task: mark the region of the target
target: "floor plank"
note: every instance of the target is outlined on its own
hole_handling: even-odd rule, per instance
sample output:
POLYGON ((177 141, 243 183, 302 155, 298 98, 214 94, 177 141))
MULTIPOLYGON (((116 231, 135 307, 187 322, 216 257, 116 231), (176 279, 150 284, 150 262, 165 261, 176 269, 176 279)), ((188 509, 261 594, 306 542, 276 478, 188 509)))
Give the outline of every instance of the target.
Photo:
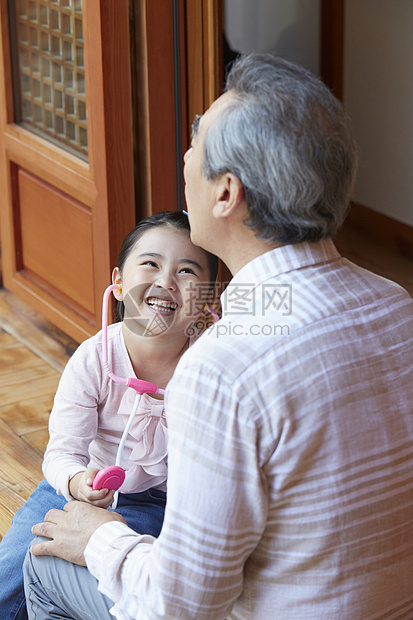
POLYGON ((41 469, 42 459, 41 451, 34 450, 32 446, 16 434, 4 421, 0 419, 0 428, 2 463, 0 482, 0 535, 3 536, 9 527, 12 517, 21 506, 43 477, 41 469))
POLYGON ((35 401, 36 399, 55 392, 57 387, 60 375, 53 369, 49 367, 46 363, 25 367, 22 371, 16 372, 13 369, 5 370, 1 373, 2 379, 2 385, 0 385, 0 402, 2 406, 20 402, 25 402, 29 403, 35 401))
POLYGON ((34 353, 56 370, 61 373, 71 355, 77 347, 77 343, 49 322, 45 318, 6 289, 0 289, 0 327, 6 332, 22 343, 34 353))
POLYGON ((29 433, 33 434, 45 430, 47 435, 48 421, 53 402, 54 392, 52 386, 49 393, 34 400, 16 402, 0 406, 0 419, 4 422, 19 436, 23 437, 29 433))
POLYGON ((35 311, 5 289, 0 289, 0 451, 2 459, 2 465, 0 477, 0 540, 10 526, 11 519, 43 477, 41 469, 44 451, 48 440, 48 421, 60 375, 70 356, 78 346, 76 342, 52 325, 35 311))

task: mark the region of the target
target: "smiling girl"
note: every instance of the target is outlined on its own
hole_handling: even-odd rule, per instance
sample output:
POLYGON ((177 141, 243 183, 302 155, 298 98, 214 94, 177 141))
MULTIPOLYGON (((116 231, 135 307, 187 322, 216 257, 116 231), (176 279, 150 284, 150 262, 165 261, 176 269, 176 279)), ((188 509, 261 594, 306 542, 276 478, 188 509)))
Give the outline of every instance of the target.
MULTIPOLYGON (((189 346, 193 326, 210 300, 217 271, 217 258, 191 243, 188 219, 184 213, 163 212, 150 217, 138 224, 124 240, 111 278, 118 288, 115 292, 117 322, 108 327, 108 361, 113 373, 121 377, 135 377, 155 384, 164 390, 181 356, 189 346)), ((0 617, 5 620, 26 618, 21 565, 31 539, 31 525, 42 520, 49 508, 62 508, 66 501, 79 500, 106 508, 112 503, 114 491, 92 489, 93 480, 100 469, 115 463, 117 449, 134 403, 135 390, 110 379, 103 366, 102 345, 102 331, 79 346, 64 370, 57 390, 49 423, 50 437, 42 466, 45 478, 13 519, 12 525, 0 545, 0 571, 3 576, 0 588, 0 617)), ((140 533, 158 536, 162 525, 166 499, 167 457, 167 428, 161 395, 143 394, 123 450, 121 466, 126 470, 126 478, 120 490, 116 511, 122 514, 129 526, 140 533)))

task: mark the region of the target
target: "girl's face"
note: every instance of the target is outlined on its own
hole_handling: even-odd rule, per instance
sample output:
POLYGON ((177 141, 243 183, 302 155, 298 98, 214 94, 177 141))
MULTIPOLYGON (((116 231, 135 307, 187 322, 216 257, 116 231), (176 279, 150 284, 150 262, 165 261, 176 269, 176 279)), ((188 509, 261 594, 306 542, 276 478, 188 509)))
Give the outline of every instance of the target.
POLYGON ((209 281, 210 275, 206 253, 192 243, 187 232, 165 225, 149 229, 139 239, 125 261, 122 273, 116 267, 113 273, 113 282, 122 286, 122 293, 115 293, 116 298, 123 300, 125 306, 124 325, 136 334, 146 336, 156 336, 168 331, 169 334, 178 332, 189 333, 192 325, 201 313, 211 294, 209 281))

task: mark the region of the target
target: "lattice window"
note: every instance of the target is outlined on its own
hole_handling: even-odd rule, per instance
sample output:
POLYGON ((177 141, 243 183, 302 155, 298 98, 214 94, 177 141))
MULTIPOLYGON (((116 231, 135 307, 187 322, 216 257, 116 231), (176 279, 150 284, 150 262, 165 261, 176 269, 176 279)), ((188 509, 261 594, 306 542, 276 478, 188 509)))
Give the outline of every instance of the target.
POLYGON ((88 151, 83 29, 82 0, 9 0, 14 82, 15 111, 16 121, 33 131, 86 159, 88 151))

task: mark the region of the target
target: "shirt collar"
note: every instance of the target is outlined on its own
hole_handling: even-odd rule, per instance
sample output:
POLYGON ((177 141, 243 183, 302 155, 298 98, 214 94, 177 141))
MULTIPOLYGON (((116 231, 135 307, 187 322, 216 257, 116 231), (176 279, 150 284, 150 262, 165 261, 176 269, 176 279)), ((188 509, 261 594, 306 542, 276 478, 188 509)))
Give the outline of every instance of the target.
MULTIPOLYGON (((341 257, 334 244, 331 239, 326 239, 313 243, 305 242, 298 244, 291 244, 278 247, 267 252, 257 257, 245 265, 230 281, 231 286, 236 285, 241 285, 245 288, 255 288, 270 278, 274 278, 283 274, 309 266, 334 261, 341 257)), ((225 307, 226 288, 222 294, 221 299, 223 306, 225 307)))

